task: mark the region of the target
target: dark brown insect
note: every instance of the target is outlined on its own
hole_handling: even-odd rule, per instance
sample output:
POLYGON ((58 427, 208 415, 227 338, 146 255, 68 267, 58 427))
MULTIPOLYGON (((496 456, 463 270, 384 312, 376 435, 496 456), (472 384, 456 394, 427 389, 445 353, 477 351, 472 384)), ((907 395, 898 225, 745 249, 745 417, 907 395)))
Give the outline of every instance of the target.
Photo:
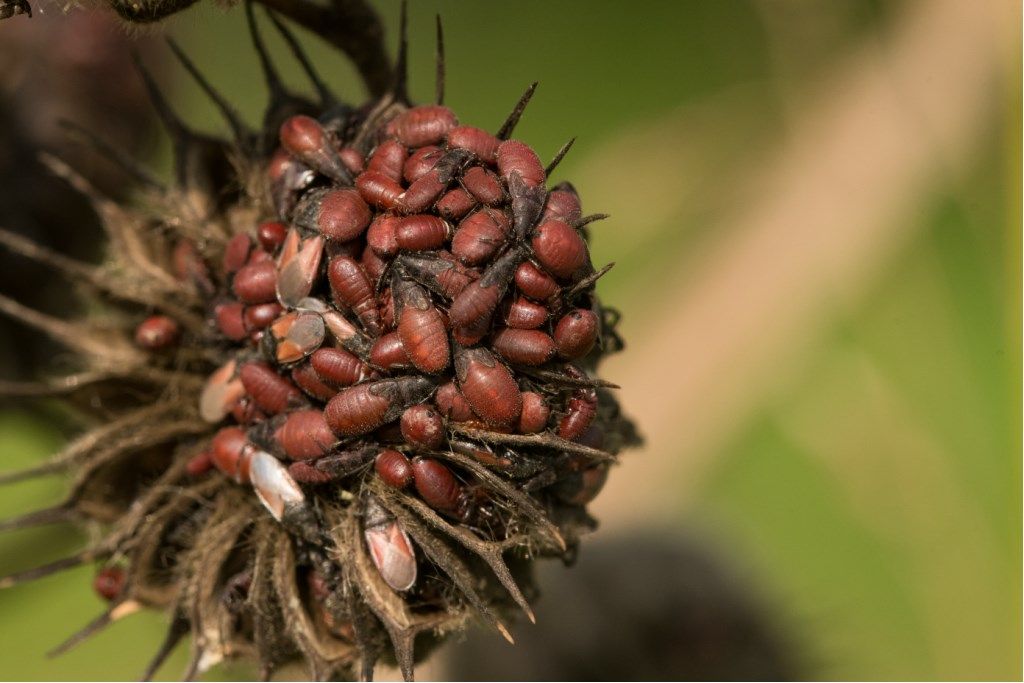
POLYGON ((489 266, 480 279, 466 287, 454 298, 449 313, 452 325, 456 327, 468 327, 489 319, 504 294, 515 270, 526 254, 522 249, 515 248, 508 251, 489 266))
POLYGON ((386 210, 394 210, 404 207, 403 198, 404 189, 398 181, 379 171, 369 169, 358 175, 355 181, 355 185, 362 199, 367 203, 386 210))
POLYGON ((570 311, 559 320, 554 331, 554 341, 559 354, 563 357, 570 360, 580 358, 590 352, 596 342, 598 330, 598 322, 597 317, 591 310, 578 308, 570 311))
POLYGON ((492 341, 492 348, 505 359, 513 363, 532 366, 544 364, 555 355, 555 344, 551 337, 543 331, 534 329, 526 329, 504 328, 494 333, 492 341))
POLYGON ((545 301, 559 293, 560 287, 554 279, 531 262, 525 261, 518 266, 514 276, 517 288, 526 296, 537 301, 545 301))
POLYGON ((501 175, 508 183, 513 173, 519 175, 523 182, 530 187, 538 187, 543 186, 545 179, 544 167, 537 155, 529 145, 517 140, 506 140, 499 145, 496 152, 496 162, 501 175))
POLYGON ((496 163, 498 146, 502 143, 495 136, 482 129, 470 126, 457 126, 448 133, 447 140, 449 147, 464 149, 472 153, 478 158, 486 163, 492 164, 496 163))
POLYGON ((347 185, 352 185, 352 176, 339 157, 327 133, 316 119, 303 115, 296 115, 285 120, 280 127, 279 136, 283 148, 307 166, 339 183, 347 185))
POLYGON ((408 354, 398 332, 394 331, 380 336, 371 347, 369 357, 373 366, 386 371, 409 368, 411 364, 408 354))
POLYGON ((494 206, 504 202, 504 191, 497 176, 490 171, 478 166, 473 166, 464 173, 462 179, 463 187, 474 197, 483 204, 494 206))
POLYGON ((605 465, 601 464, 588 467, 577 473, 570 474, 556 485, 554 489, 559 498, 570 504, 577 505, 585 505, 592 501, 602 489, 607 479, 609 468, 605 465))
POLYGON ((367 433, 399 417, 402 411, 410 405, 421 402, 430 394, 435 385, 425 377, 407 376, 393 379, 386 379, 363 383, 343 390, 328 402, 324 412, 327 421, 333 431, 340 436, 356 436, 367 433))
POLYGON ((452 239, 451 246, 451 253, 464 264, 471 266, 482 265, 490 261, 506 241, 510 226, 509 221, 504 212, 491 209, 481 209, 467 216, 459 225, 452 239))
POLYGON ((147 318, 137 326, 134 336, 136 344, 145 350, 156 351, 164 350, 176 345, 180 337, 181 329, 177 321, 167 316, 161 315, 155 315, 147 318))
POLYGON ((403 176, 407 183, 412 183, 432 169, 444 155, 444 151, 436 146, 425 146, 414 151, 408 158, 403 167, 403 176))
POLYGON ((509 303, 505 311, 503 318, 507 327, 519 329, 536 329, 546 322, 548 315, 548 310, 545 306, 531 301, 523 296, 519 296, 509 303))
POLYGON ((400 452, 390 449, 385 449, 378 454, 374 462, 375 471, 382 481, 390 486, 400 489, 404 488, 412 482, 412 468, 409 459, 400 452))
POLYGON ((276 221, 264 221, 257 226, 257 239, 264 250, 271 252, 275 251, 285 240, 288 230, 288 226, 282 222, 276 221))
POLYGON ((388 123, 385 129, 388 135, 392 135, 407 147, 420 147, 436 144, 442 141, 448 133, 458 125, 455 115, 451 110, 446 107, 438 105, 422 105, 407 110, 388 123))
POLYGON ((281 376, 268 364, 261 362, 250 362, 242 365, 239 371, 239 376, 247 393, 261 409, 271 414, 278 414, 299 406, 305 402, 300 391, 287 379, 281 376))
POLYGON ((476 200, 465 189, 457 187, 445 193, 436 203, 435 208, 439 214, 447 220, 452 221, 460 219, 470 212, 476 205, 476 200))
POLYGON ((500 426, 508 426, 517 422, 522 408, 522 399, 517 383, 509 370, 484 348, 455 348, 455 366, 459 389, 475 413, 489 424, 500 426))
POLYGON ((435 249, 441 247, 451 235, 451 225, 442 218, 427 214, 420 214, 404 217, 396 227, 396 241, 400 249, 419 251, 435 249))
POLYGON ((586 244, 575 228, 559 220, 550 220, 538 225, 531 241, 535 257, 541 266, 557 278, 567 278, 584 266, 588 258, 588 254, 586 244))
POLYGON ((355 355, 342 349, 330 348, 319 348, 310 357, 310 364, 320 380, 336 387, 344 387, 353 385, 370 377, 372 373, 370 367, 355 355))
POLYGON ((349 188, 319 189, 307 192, 296 207, 294 213, 293 224, 308 230, 319 232, 329 239, 339 242, 346 242, 360 236, 369 224, 372 217, 370 209, 357 191, 349 188))
POLYGON ((361 266, 353 258, 345 256, 335 256, 329 263, 327 273, 335 303, 340 307, 352 310, 370 335, 375 337, 381 333, 381 323, 372 286, 361 266))
POLYGON ((324 418, 322 411, 315 409, 293 411, 274 432, 274 437, 289 458, 296 460, 307 460, 321 457, 330 451, 337 441, 324 418))
POLYGON ((126 573, 122 567, 115 565, 107 565, 98 571, 93 580, 93 589, 100 597, 109 602, 114 601, 122 592, 126 583, 127 577, 126 573))
POLYGON ((250 263, 241 268, 235 275, 232 282, 232 290, 241 301, 248 304, 258 304, 276 301, 277 271, 272 261, 263 261, 256 263, 250 263))
POLYGON ((385 140, 379 144, 370 157, 367 166, 367 170, 382 174, 398 184, 402 179, 403 171, 408 155, 406 147, 395 140, 385 140))
POLYGON ((470 284, 479 278, 478 272, 464 267, 456 261, 450 253, 441 251, 434 255, 403 254, 396 259, 406 274, 414 280, 436 293, 449 299, 454 298, 470 284))
POLYGON ((434 459, 419 457, 412 459, 413 482, 417 492, 426 503, 437 510, 451 514, 458 511, 463 491, 462 487, 451 471, 445 465, 434 459))
POLYGON ((526 434, 541 432, 546 428, 550 413, 550 409, 541 395, 535 392, 522 392, 522 409, 518 426, 518 432, 526 434))
POLYGON ((445 323, 426 291, 419 285, 399 277, 394 286, 395 294, 399 312, 397 330, 406 354, 415 367, 422 372, 430 374, 438 373, 448 367, 450 359, 450 350, 445 323))
POLYGON ((401 434, 409 445, 430 450, 437 450, 446 442, 444 422, 439 412, 427 404, 417 404, 405 410, 402 414, 400 421, 401 434))

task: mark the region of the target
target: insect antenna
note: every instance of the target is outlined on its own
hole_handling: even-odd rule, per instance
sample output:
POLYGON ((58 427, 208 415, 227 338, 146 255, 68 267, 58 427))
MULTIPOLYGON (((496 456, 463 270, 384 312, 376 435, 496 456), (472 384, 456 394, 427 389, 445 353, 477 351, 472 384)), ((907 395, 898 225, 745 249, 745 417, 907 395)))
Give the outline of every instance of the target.
POLYGON ((537 88, 538 82, 535 81, 526 89, 509 115, 496 134, 496 137, 501 140, 506 140, 510 137, 537 88))
POLYGON ((552 160, 545 169, 545 177, 549 177, 551 174, 557 167, 572 147, 576 140, 574 136, 560 148, 552 160))
POLYGON ((435 93, 436 104, 440 105, 444 103, 446 72, 444 40, 442 21, 440 14, 436 14, 436 70, 435 93))

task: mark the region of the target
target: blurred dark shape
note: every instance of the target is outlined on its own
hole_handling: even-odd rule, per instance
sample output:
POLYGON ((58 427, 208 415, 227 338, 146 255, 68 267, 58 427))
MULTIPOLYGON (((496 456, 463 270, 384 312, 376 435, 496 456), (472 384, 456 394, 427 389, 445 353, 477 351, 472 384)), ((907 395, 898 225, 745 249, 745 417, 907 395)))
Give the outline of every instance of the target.
POLYGON ((512 648, 487 632, 476 631, 447 651, 447 675, 453 680, 797 680, 806 676, 801 660, 782 633, 781 618, 771 614, 708 548, 692 539, 680 539, 677 531, 593 540, 582 551, 577 564, 569 570, 552 562, 538 566, 538 583, 543 594, 536 604, 538 625, 521 624, 515 630, 516 645, 512 648))
MULTIPOLYGON (((132 46, 143 47, 149 41, 130 37, 110 14, 72 10, 67 15, 55 9, 46 13, 36 12, 30 21, 2 24, 0 49, 0 226, 65 254, 92 262, 100 258, 101 230, 88 202, 45 168, 38 160, 40 150, 55 151, 107 194, 118 199, 127 196, 134 184, 116 167, 88 146, 77 143, 59 123, 63 118, 94 132, 117 148, 137 154, 154 140, 154 117, 141 82, 128 57, 132 46)), ((30 306, 53 313, 65 313, 72 297, 67 295, 71 284, 50 270, 0 248, 0 292, 30 306)), ((59 358, 60 349, 33 331, 0 317, 0 378, 33 378, 59 358)))

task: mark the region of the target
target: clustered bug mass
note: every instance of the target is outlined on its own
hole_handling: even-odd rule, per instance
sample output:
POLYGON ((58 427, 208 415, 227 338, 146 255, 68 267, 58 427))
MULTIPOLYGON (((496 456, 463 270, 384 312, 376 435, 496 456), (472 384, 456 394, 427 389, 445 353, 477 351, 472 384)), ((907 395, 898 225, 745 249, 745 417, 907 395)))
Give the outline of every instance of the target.
MULTIPOLYGON (((175 52, 224 113, 236 139, 230 144, 194 132, 177 119, 145 70, 142 75, 174 140, 178 161, 175 186, 158 190, 156 200, 179 210, 156 235, 169 261, 147 260, 135 239, 111 230, 115 258, 125 259, 147 284, 147 297, 117 294, 135 317, 122 354, 75 386, 109 383, 120 374, 180 396, 137 407, 106 427, 105 437, 33 472, 55 471, 72 461, 83 466, 71 498, 59 507, 7 523, 12 526, 84 516, 110 523, 110 535, 60 566, 100 560, 95 590, 112 604, 100 622, 125 614, 124 603, 166 606, 172 614, 171 633, 147 674, 151 674, 182 633, 193 633, 192 674, 225 657, 253 653, 265 675, 290 659, 305 658, 313 676, 370 675, 387 642, 405 676, 411 678, 416 634, 448 630, 473 611, 506 637, 505 608, 517 604, 532 620, 528 558, 553 555, 571 561, 580 535, 594 526, 584 507, 600 491, 615 453, 636 439, 606 383, 593 377, 598 360, 623 346, 614 329, 618 316, 600 303, 594 288, 600 275, 590 260, 580 199, 571 184, 546 185, 568 145, 546 166, 529 145, 511 136, 536 86, 531 86, 496 132, 464 124, 443 101, 443 69, 440 63, 437 103, 413 106, 406 97, 404 23, 396 87, 382 98, 356 109, 337 101, 297 50, 321 97, 315 104, 287 91, 264 52, 251 7, 246 10, 272 95, 263 132, 251 132, 175 46, 175 52), (127 499, 96 504, 95 480, 121 481, 127 499), (241 159, 241 192, 231 195, 221 175, 226 155, 241 159)), ((67 169, 59 169, 91 195, 107 219, 133 223, 132 214, 114 212, 67 169)), ((7 586, 61 568, 53 565, 0 580, 7 586)), ((270 16, 290 46, 298 46, 284 25, 270 16)), ((118 283, 92 282, 113 291, 118 283)))

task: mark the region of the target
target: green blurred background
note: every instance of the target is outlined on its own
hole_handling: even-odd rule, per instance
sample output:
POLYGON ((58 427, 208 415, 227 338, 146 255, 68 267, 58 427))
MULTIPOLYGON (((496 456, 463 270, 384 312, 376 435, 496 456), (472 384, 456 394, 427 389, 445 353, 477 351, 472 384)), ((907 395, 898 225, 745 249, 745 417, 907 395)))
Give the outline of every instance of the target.
MULTIPOLYGON (((603 300, 623 310, 627 351, 603 368, 648 439, 644 450, 627 453, 595 508, 603 526, 593 542, 655 528, 714 548, 802 662, 802 676, 843 679, 1017 679, 1021 678, 1021 125, 1020 7, 1012 2, 817 0, 621 3, 523 1, 500 3, 415 1, 410 6, 412 93, 423 101, 433 96, 433 14, 442 13, 447 36, 448 102, 464 122, 495 129, 529 81, 542 83, 516 134, 548 158, 571 135, 579 139, 555 175, 578 186, 586 211, 607 211, 613 218, 594 226, 594 261, 618 264, 600 284, 603 300)), ((87 567, 0 594, 0 678, 117 679, 137 677, 165 628, 160 614, 132 616, 62 658, 47 660, 43 653, 102 609, 87 567)), ((241 12, 202 3, 165 25, 223 92, 255 122, 265 97, 241 12)), ((61 436, 41 412, 17 407, 0 413, 0 452, 5 470, 32 463, 59 447, 61 436)), ((0 573, 71 552, 85 537, 57 527, 0 537, 0 573)), ((186 118, 211 131, 221 123, 192 83, 169 61, 158 73, 186 118)), ((43 506, 59 498, 63 482, 51 480, 7 487, 0 498, 0 517, 43 506)), ((364 95, 350 66, 322 43, 303 33, 318 66, 339 93, 356 101, 364 95)), ((264 32, 291 83, 308 86, 267 25, 264 32)), ((44 5, 40 33, 84 11, 44 5)), ((154 133, 141 153, 166 169, 167 145, 154 133)), ((392 46, 399 5, 380 2, 392 46)), ((211 679, 253 675, 245 666, 214 669, 211 679)), ((161 674, 175 678, 187 655, 182 647, 161 674)), ((9 60, 35 60, 47 49, 40 41, 9 60)), ((0 24, 0 37, 19 28, 13 21, 0 24)), ((117 37, 112 20, 96 30, 117 37)))

